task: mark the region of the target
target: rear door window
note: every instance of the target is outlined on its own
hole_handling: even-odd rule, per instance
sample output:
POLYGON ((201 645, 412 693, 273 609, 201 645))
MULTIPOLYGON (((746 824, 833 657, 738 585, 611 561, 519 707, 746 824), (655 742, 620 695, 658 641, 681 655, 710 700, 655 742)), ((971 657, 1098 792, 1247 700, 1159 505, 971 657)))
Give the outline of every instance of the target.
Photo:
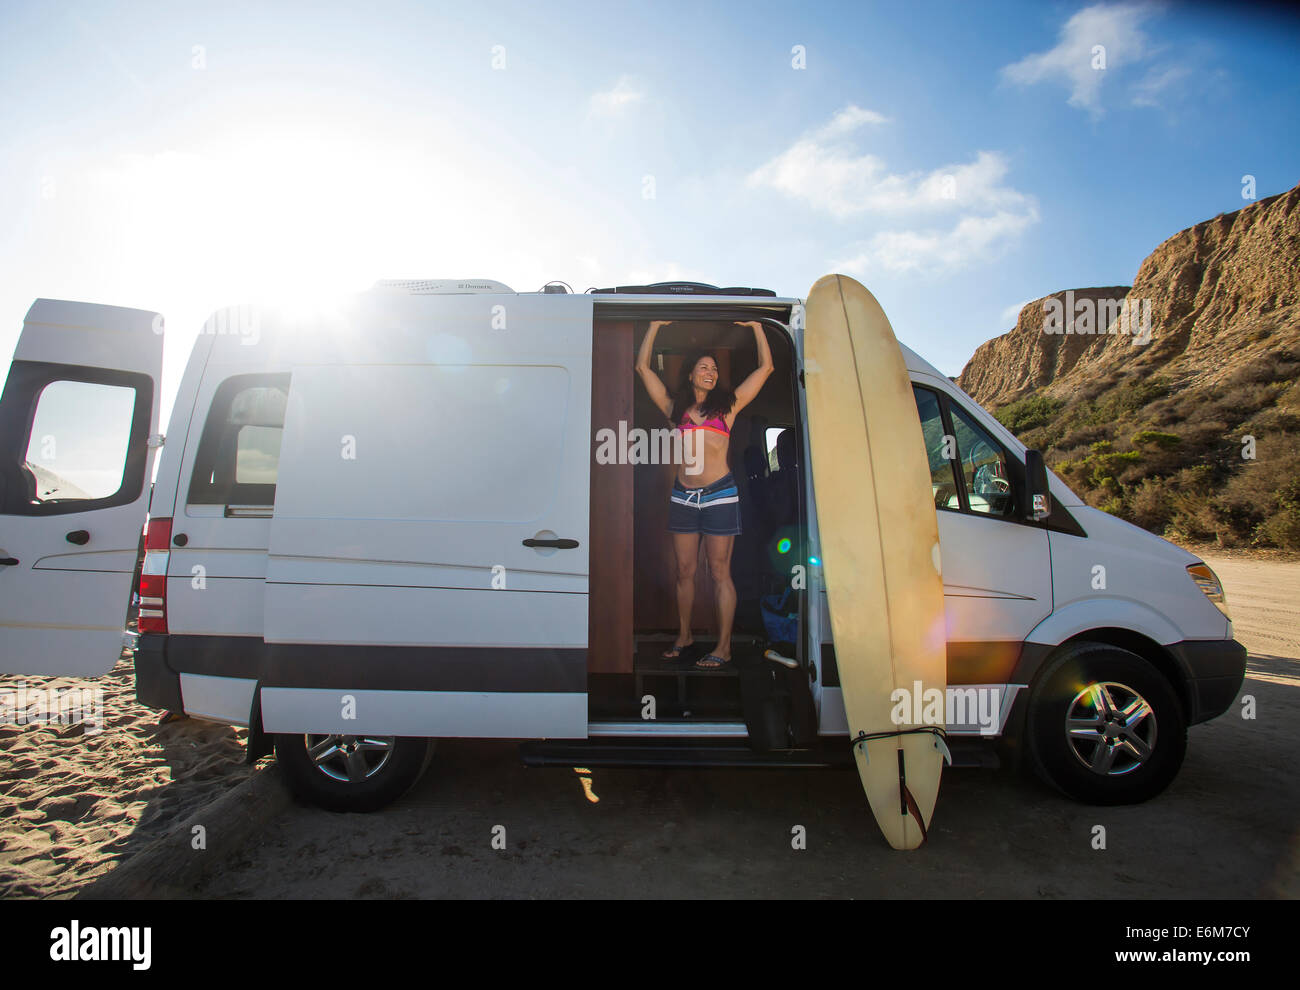
POLYGON ((0 454, 0 513, 18 515, 53 515, 94 510, 133 502, 142 490, 147 456, 146 446, 153 387, 147 375, 41 362, 14 361, 0 405, 0 430, 13 439, 0 454))
POLYGON ((25 466, 35 479, 34 498, 37 502, 102 499, 111 497, 121 488, 129 445, 135 398, 135 389, 92 382, 61 380, 47 384, 38 399, 25 459, 25 466))

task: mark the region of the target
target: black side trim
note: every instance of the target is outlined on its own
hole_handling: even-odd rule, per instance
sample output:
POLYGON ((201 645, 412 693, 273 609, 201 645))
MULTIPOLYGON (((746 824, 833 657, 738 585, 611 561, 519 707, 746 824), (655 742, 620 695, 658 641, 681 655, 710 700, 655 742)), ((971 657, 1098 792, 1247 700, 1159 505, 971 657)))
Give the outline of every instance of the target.
POLYGON ((249 732, 246 747, 246 763, 253 766, 259 758, 272 754, 274 747, 274 740, 272 735, 263 731, 260 698, 260 684, 254 689, 252 708, 249 720, 249 732))
POLYGON ((712 745, 708 741, 677 740, 659 740, 644 742, 607 742, 596 740, 585 742, 561 742, 531 741, 520 744, 520 756, 527 767, 589 767, 644 768, 746 768, 851 769, 856 765, 846 740, 843 745, 757 753, 748 746, 712 745))
POLYGON ((823 688, 840 687, 834 643, 822 643, 821 648, 821 677, 823 688))
POLYGON ((1024 642, 1019 660, 1012 674, 1010 683, 1032 685, 1037 674, 1051 654, 1059 648, 1057 645, 1050 645, 1031 642, 1024 642))
POLYGON ((167 665, 165 651, 167 636, 159 634, 143 634, 139 637, 134 657, 134 664, 137 701, 146 707, 180 713, 183 708, 178 674, 167 665))
POLYGON ((1234 640, 1213 640, 1209 641, 1185 641, 1165 647, 1189 673, 1187 689, 1189 708, 1188 724, 1197 724, 1221 715, 1231 706, 1242 686, 1246 667, 1247 649, 1234 640))
POLYGON ((269 644, 255 637, 200 636, 168 635, 165 658, 176 672, 255 679, 265 688, 295 687, 332 689, 568 693, 587 692, 586 649, 508 647, 417 647, 269 644))
POLYGON ((1050 514, 1040 525, 1051 531, 1082 538, 1087 538, 1087 533, 1076 519, 1058 499, 1052 497, 1050 514))

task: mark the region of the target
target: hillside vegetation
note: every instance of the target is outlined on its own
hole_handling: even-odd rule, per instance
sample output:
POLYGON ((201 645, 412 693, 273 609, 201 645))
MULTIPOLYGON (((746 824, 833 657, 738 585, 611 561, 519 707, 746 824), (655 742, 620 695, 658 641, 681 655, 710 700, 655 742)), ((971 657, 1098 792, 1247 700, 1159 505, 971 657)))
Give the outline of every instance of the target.
POLYGON ((1030 446, 1043 450, 1048 463, 1086 502, 1179 542, 1215 542, 1223 546, 1300 548, 1300 192, 1299 188, 1183 230, 1160 245, 1142 264, 1132 287, 1071 290, 1076 305, 1099 299, 1124 299, 1150 313, 1150 339, 1143 344, 1112 326, 1109 333, 1043 333, 1044 303, 1065 298, 1065 292, 1025 305, 1015 328, 978 349, 957 382, 1030 446))

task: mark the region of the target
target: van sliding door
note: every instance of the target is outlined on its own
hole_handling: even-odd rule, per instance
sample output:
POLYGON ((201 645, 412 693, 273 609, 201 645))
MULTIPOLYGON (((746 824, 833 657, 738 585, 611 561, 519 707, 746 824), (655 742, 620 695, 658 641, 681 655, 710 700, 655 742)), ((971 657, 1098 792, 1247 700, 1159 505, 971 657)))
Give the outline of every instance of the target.
POLYGON ((448 296, 376 293, 331 331, 304 340, 294 364, 282 444, 266 584, 265 637, 269 645, 270 676, 262 685, 262 721, 269 732, 365 732, 398 735, 583 738, 586 734, 592 301, 589 296, 476 294, 448 296))

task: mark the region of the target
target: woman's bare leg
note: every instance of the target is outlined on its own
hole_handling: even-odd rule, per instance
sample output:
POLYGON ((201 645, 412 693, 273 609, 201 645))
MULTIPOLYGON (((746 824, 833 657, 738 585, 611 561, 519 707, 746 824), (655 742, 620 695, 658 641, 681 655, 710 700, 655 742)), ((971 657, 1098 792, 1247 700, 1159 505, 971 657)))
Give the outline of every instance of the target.
POLYGON ((679 632, 674 645, 679 649, 691 644, 693 640, 691 625, 700 537, 698 533, 673 533, 673 544, 676 558, 676 597, 679 616, 679 632))
POLYGON ((731 535, 725 536, 705 535, 705 549, 711 575, 715 585, 715 598, 719 630, 718 641, 712 653, 725 661, 731 659, 731 637, 737 600, 736 591, 731 576, 730 566, 735 537, 731 535))

